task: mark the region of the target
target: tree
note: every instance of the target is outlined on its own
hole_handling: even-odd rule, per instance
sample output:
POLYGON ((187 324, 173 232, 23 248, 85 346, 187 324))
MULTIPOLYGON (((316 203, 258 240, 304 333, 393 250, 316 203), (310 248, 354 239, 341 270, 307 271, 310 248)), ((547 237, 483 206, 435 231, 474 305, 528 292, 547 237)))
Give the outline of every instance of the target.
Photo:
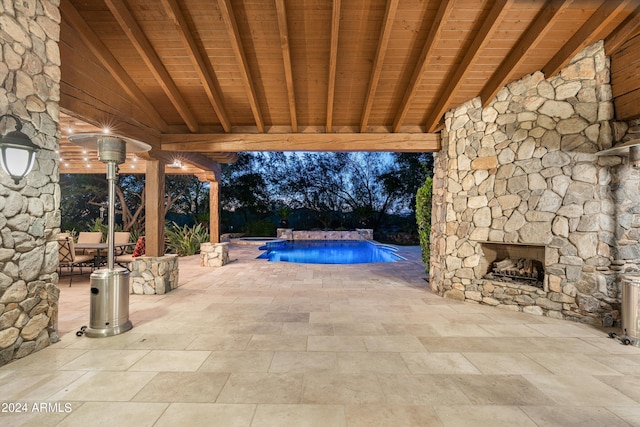
POLYGON ((223 167, 222 202, 227 221, 231 221, 230 212, 234 212, 234 217, 242 216, 245 224, 251 219, 274 219, 277 223, 277 211, 285 206, 294 212, 290 226, 296 227, 301 212, 309 212, 314 220, 304 228, 321 227, 325 229, 343 227, 351 228, 362 227, 378 229, 387 224, 391 214, 397 217, 408 216, 406 221, 415 232, 414 208, 416 191, 432 168, 431 154, 349 153, 291 153, 275 152, 271 153, 242 153, 237 163, 223 167))
POLYGON ((433 170, 433 157, 432 153, 392 153, 394 160, 394 167, 387 173, 394 178, 393 183, 398 186, 398 190, 399 203, 404 203, 412 209, 416 205, 415 201, 417 190, 424 184, 425 180, 428 176, 432 176, 433 170))
POLYGON ((122 174, 118 176, 115 192, 117 201, 115 202, 116 214, 120 215, 122 223, 122 230, 127 231, 134 229, 143 229, 145 218, 144 212, 145 202, 145 181, 142 175, 122 174))
POLYGON ((268 174, 271 178, 270 184, 274 189, 274 193, 280 196, 279 202, 295 209, 305 209, 312 213, 315 219, 325 228, 330 228, 332 223, 340 220, 340 214, 345 206, 339 193, 344 184, 341 172, 344 167, 346 158, 342 154, 332 153, 290 153, 287 157, 282 168, 282 162, 269 162, 270 169, 268 174), (279 167, 273 170, 274 165, 279 167))
POLYGON ((61 217, 61 230, 74 230, 78 231, 90 229, 100 216, 100 212, 99 208, 106 199, 108 190, 107 185, 106 178, 101 175, 85 174, 87 175, 76 175, 64 174, 60 176, 61 199, 60 203, 61 217))
MULTIPOLYGON (((99 215, 99 207, 106 207, 108 202, 108 185, 105 177, 101 175, 88 174, 61 175, 61 197, 62 229, 67 230, 71 229, 82 230, 90 229, 99 215)), ((205 183, 200 182, 197 178, 187 175, 166 175, 165 180, 165 202, 163 216, 170 212, 185 216, 194 216, 206 213, 209 205, 205 183)), ((145 175, 120 174, 116 180, 115 195, 115 214, 120 223, 120 227, 125 231, 136 229, 140 230, 144 228, 145 216, 145 175)))
MULTIPOLYGON (((202 219, 209 213, 209 198, 208 183, 202 182, 196 177, 192 175, 174 175, 168 174, 165 178, 166 197, 165 210, 165 215, 169 213, 189 219, 188 222, 203 222, 202 219)), ((208 220, 206 225, 208 227, 208 220)))
POLYGON ((303 208, 313 213, 317 221, 325 228, 346 225, 352 227, 364 227, 377 229, 383 224, 388 214, 393 213, 413 212, 415 192, 424 180, 430 155, 421 154, 391 155, 387 153, 282 153, 275 155, 270 153, 264 168, 267 177, 271 177, 269 184, 273 194, 277 194, 279 205, 287 205, 295 209, 303 208))
POLYGON ((267 187, 267 182, 264 177, 264 169, 260 168, 264 156, 259 153, 240 153, 235 164, 223 165, 220 190, 221 200, 221 206, 224 211, 233 213, 232 217, 223 215, 223 222, 228 227, 238 226, 245 227, 248 222, 258 217, 263 217, 271 211, 271 194, 267 187))

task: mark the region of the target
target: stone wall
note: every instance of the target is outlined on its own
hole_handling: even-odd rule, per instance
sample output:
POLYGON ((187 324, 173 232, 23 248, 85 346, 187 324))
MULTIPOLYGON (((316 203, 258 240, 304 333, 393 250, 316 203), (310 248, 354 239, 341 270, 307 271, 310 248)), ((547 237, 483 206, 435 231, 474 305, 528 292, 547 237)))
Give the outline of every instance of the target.
MULTIPOLYGON (((36 155, 37 161, 31 173, 16 185, 4 171, 0 171, 0 365, 42 349, 58 339, 56 331, 58 310, 57 240, 60 222, 59 210, 60 192, 58 181, 58 165, 55 154, 58 144, 60 57, 58 49, 60 18, 57 0, 29 0, 25 1, 3 1, 0 5, 0 114, 14 114, 23 122, 23 132, 42 148, 36 155)), ((6 119, 1 122, 0 131, 3 135, 15 129, 13 119, 6 119)))
POLYGON ((609 80, 609 62, 601 42, 587 48, 573 59, 558 75, 546 80, 540 71, 504 87, 489 105, 483 109, 479 99, 472 100, 446 114, 442 136, 443 148, 435 157, 431 275, 431 287, 446 297, 499 306, 504 308, 593 323, 611 323, 618 317, 619 291, 615 273, 610 267, 616 254, 616 204, 611 192, 611 168, 622 163, 621 157, 597 157, 596 152, 611 147, 613 110, 609 80), (545 273, 543 290, 524 285, 508 285, 483 279, 487 271, 483 262, 482 242, 526 244, 545 246, 545 273))
POLYGON ((277 233, 277 237, 291 241, 316 240, 373 240, 373 229, 357 229, 352 231, 324 230, 299 230, 278 228, 277 233))
POLYGON ((178 287, 179 271, 178 256, 174 254, 170 254, 160 257, 150 257, 146 256, 136 257, 131 264, 130 283, 130 292, 133 294, 145 295, 156 294, 164 294, 178 287))

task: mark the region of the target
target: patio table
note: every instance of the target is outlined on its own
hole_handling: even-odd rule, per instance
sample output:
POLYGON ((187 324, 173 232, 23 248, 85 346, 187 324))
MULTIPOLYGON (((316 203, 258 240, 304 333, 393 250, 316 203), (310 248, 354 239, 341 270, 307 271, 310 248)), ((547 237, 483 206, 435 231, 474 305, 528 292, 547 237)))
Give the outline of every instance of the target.
MULTIPOLYGON (((95 250, 94 264, 94 268, 99 268, 103 263, 103 259, 107 256, 106 252, 108 248, 108 243, 78 243, 73 246, 77 249, 90 249, 95 250)), ((134 242, 130 242, 126 243, 118 243, 114 244, 114 248, 119 248, 124 249, 128 247, 133 247, 137 244, 134 242)))

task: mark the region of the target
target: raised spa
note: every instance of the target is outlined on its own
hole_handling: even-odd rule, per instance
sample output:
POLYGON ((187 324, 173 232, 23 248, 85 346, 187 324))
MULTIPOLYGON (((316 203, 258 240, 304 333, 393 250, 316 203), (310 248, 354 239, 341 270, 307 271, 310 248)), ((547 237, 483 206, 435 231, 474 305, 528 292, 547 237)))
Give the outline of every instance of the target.
POLYGON ((266 259, 273 262, 287 262, 311 264, 354 264, 388 262, 393 262, 404 259, 395 253, 396 249, 390 246, 378 244, 370 241, 333 240, 329 241, 272 242, 258 248, 265 251, 258 259, 266 259))

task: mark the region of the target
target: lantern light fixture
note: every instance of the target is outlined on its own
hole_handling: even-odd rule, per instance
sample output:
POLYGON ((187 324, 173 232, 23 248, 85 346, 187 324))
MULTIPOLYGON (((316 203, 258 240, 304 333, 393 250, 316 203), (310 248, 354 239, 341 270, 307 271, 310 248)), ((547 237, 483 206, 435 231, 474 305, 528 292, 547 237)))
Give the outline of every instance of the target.
POLYGON ((30 138, 21 131, 23 125, 20 119, 16 116, 12 114, 5 114, 0 117, 0 121, 6 118, 12 118, 15 122, 15 130, 8 133, 0 138, 0 163, 2 167, 10 176, 16 184, 33 169, 35 161, 35 154, 40 148, 32 142, 30 138))

